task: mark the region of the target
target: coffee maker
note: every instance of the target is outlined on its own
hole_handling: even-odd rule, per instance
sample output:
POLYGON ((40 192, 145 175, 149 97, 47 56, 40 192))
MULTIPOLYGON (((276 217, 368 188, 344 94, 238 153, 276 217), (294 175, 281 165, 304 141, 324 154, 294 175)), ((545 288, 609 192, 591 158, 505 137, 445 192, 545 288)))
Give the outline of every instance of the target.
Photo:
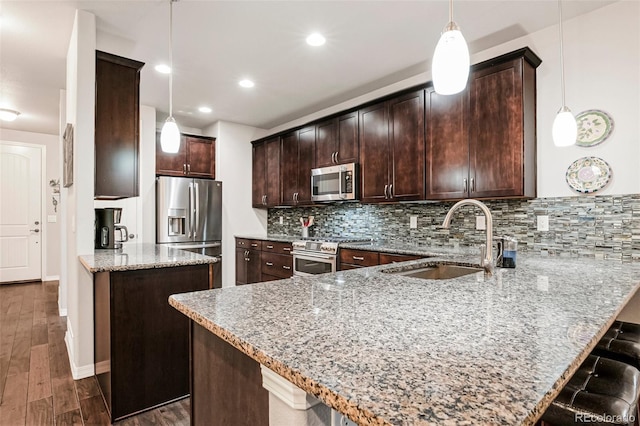
POLYGON ((119 224, 121 219, 122 208, 95 208, 95 249, 118 249, 122 248, 122 243, 128 241, 128 231, 126 227, 119 224))

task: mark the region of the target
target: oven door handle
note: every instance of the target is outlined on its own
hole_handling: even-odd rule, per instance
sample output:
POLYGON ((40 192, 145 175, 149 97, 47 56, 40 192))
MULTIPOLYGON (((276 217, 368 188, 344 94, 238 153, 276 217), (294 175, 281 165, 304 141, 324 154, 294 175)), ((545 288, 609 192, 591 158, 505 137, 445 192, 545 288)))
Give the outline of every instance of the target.
POLYGON ((303 253, 291 252, 295 259, 296 258, 311 260, 315 260, 319 259, 324 260, 331 260, 337 257, 334 255, 313 254, 307 253, 303 253))

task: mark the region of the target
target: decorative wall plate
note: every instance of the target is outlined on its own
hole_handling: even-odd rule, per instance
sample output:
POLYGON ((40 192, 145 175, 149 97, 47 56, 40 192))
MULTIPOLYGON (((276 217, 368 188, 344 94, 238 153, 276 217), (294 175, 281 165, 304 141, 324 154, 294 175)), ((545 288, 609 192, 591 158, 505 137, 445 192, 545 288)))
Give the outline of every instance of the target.
POLYGON ((605 161, 597 157, 583 157, 573 162, 569 167, 566 173, 566 180, 570 187, 576 191, 582 193, 593 193, 603 188, 609 181, 611 177, 611 168, 605 161))
POLYGON ((583 147, 589 147, 597 145, 601 143, 608 138, 613 129, 613 120, 606 112, 599 110, 588 110, 580 113, 576 116, 576 120, 578 129, 576 144, 583 147))

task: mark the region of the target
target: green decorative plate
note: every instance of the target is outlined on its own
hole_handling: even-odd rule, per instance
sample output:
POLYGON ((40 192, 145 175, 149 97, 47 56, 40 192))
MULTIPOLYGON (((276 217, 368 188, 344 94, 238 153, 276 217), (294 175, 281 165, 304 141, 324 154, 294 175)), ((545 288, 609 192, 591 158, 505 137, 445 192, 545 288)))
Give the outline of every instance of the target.
POLYGON ((580 113, 576 116, 576 119, 578 130, 576 145, 584 147, 589 147, 597 145, 601 143, 607 139, 611 133, 614 125, 613 120, 606 112, 599 110, 588 110, 580 113))
POLYGON ((570 165, 566 173, 566 180, 570 187, 576 191, 582 193, 594 193, 606 186, 612 175, 610 166, 602 159, 595 157, 584 157, 577 160, 570 165))

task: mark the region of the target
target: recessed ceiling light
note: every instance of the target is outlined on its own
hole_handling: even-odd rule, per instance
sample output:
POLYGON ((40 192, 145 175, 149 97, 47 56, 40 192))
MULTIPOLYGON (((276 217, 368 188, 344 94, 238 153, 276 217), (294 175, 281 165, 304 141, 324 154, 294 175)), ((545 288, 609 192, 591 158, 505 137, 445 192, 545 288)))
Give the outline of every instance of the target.
POLYGON ((165 74, 169 74, 171 73, 171 69, 168 65, 164 64, 160 64, 155 66, 155 70, 158 72, 165 74))
POLYGON ((255 84, 253 81, 246 79, 240 80, 238 84, 242 87, 247 88, 251 88, 255 86, 255 84))
POLYGON ((20 114, 20 112, 14 110, 8 109, 0 108, 0 120, 5 121, 14 121, 20 114))
POLYGON ((307 45, 308 44, 312 46, 320 46, 324 45, 326 41, 325 37, 318 33, 314 33, 310 35, 306 38, 307 45))
POLYGON ((212 111, 213 110, 209 107, 203 106, 201 108, 200 106, 198 110, 203 113, 211 113, 212 111))

